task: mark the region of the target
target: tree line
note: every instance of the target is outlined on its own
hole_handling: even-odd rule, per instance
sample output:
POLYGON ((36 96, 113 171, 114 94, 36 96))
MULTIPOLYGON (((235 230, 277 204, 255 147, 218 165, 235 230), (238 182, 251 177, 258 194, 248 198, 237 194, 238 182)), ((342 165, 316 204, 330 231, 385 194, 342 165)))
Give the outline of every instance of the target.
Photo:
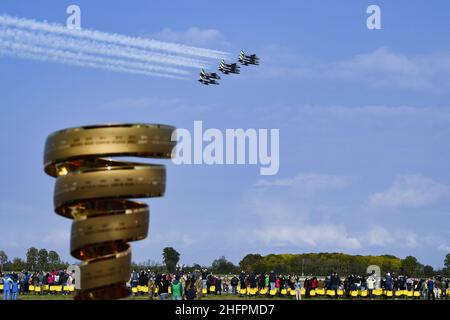
POLYGON ((49 271, 55 269, 63 269, 67 268, 69 264, 61 260, 60 255, 56 251, 52 250, 48 250, 44 248, 40 249, 34 248, 36 247, 32 247, 27 250, 26 255, 26 259, 24 260, 18 257, 14 257, 11 261, 4 250, 0 250, 0 271, 20 271, 24 270, 33 271, 49 271))
MULTIPOLYGON (((207 268, 215 274, 236 274, 242 270, 246 272, 267 273, 273 271, 278 274, 317 275, 326 275, 332 272, 336 272, 343 276, 364 274, 369 265, 376 265, 380 267, 382 272, 393 272, 418 277, 425 277, 440 274, 450 276, 450 253, 445 256, 443 269, 434 270, 432 266, 422 264, 413 256, 408 256, 402 259, 392 255, 352 255, 341 253, 315 253, 293 254, 269 254, 264 256, 259 254, 248 254, 236 265, 222 256, 214 260, 210 266, 201 265, 197 263, 188 266, 179 264, 181 254, 172 247, 165 247, 162 254, 162 263, 150 260, 139 263, 133 262, 132 269, 137 271, 149 269, 158 272, 173 272, 182 269, 186 272, 207 268)), ((59 254, 52 250, 32 248, 27 249, 26 260, 15 258, 11 261, 3 250, 0 250, 0 270, 7 271, 15 271, 26 270, 33 271, 59 269, 67 268, 68 263, 61 261, 59 254)))
POLYGON ((347 276, 352 274, 359 275, 366 273, 367 267, 371 265, 376 265, 380 267, 382 272, 394 272, 398 274, 403 274, 416 277, 425 277, 439 274, 443 275, 450 276, 450 254, 447 254, 444 259, 444 267, 436 270, 432 266, 421 264, 415 256, 408 256, 403 259, 390 255, 380 255, 376 256, 366 255, 352 255, 341 253, 316 253, 294 254, 271 254, 264 256, 257 254, 248 254, 236 265, 222 256, 214 260, 210 266, 201 265, 196 263, 190 266, 179 265, 180 255, 173 247, 168 247, 163 249, 163 263, 158 263, 153 261, 149 261, 145 263, 133 263, 133 269, 138 271, 148 269, 159 272, 173 272, 180 267, 187 272, 207 268, 214 273, 219 274, 236 274, 243 270, 246 272, 267 273, 273 271, 278 274, 317 275, 326 275, 332 272, 336 272, 343 276, 347 276))

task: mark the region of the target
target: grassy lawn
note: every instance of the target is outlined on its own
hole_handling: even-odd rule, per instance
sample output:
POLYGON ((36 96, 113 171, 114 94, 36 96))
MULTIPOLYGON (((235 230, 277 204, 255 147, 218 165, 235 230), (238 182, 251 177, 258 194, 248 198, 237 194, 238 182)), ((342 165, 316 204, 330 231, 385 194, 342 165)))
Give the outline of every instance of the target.
MULTIPOLYGON (((281 297, 251 296, 236 296, 224 294, 225 295, 209 295, 201 298, 201 300, 274 300, 272 299, 279 300, 294 300, 294 298, 288 297, 281 297)), ((72 300, 75 295, 50 294, 38 295, 40 294, 28 294, 24 295, 19 295, 19 300, 72 300)), ((149 296, 145 295, 141 295, 135 296, 131 295, 128 299, 133 300, 147 300, 149 296)), ((317 297, 316 299, 322 299, 317 297)))

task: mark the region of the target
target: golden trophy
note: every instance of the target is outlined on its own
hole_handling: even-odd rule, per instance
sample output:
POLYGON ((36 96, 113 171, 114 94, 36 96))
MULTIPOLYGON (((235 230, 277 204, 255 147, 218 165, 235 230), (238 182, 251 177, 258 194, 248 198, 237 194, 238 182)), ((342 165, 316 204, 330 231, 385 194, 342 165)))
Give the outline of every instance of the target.
POLYGON ((45 148, 44 169, 47 174, 56 178, 54 193, 54 207, 57 214, 74 220, 72 224, 70 249, 72 256, 82 261, 79 267, 78 284, 79 290, 74 299, 118 299, 127 297, 130 293, 126 286, 131 270, 131 250, 129 242, 146 238, 148 232, 149 216, 149 208, 147 204, 129 199, 164 196, 166 181, 165 167, 161 165, 115 160, 107 157, 125 157, 170 158, 176 142, 171 140, 175 127, 156 124, 124 124, 122 125, 104 125, 79 127, 58 131, 48 136, 45 148))

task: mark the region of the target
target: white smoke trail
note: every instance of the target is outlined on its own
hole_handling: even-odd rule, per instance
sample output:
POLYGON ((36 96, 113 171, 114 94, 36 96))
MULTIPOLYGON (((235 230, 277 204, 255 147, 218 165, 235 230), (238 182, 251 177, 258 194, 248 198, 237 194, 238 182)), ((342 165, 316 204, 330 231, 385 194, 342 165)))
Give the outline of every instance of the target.
POLYGON ((205 61, 166 54, 162 54, 129 47, 110 44, 89 40, 66 37, 45 33, 24 31, 14 28, 5 28, 0 25, 0 37, 29 44, 37 44, 42 47, 51 47, 57 49, 69 50, 79 52, 117 57, 135 60, 139 60, 145 62, 153 62, 178 66, 200 68, 205 67, 209 64, 205 61))
POLYGON ((114 59, 110 59, 96 56, 88 55, 81 53, 76 53, 60 50, 40 47, 16 42, 16 43, 2 40, 0 43, 0 55, 18 57, 28 59, 43 61, 48 61, 85 67, 105 69, 105 70, 116 71, 153 76, 157 76, 182 80, 187 80, 186 77, 179 76, 175 74, 183 75, 189 73, 185 71, 166 67, 155 66, 139 63, 114 59))
POLYGON ((216 59, 220 59, 228 57, 228 53, 220 51, 189 46, 173 43, 164 42, 150 39, 146 39, 138 37, 131 37, 113 33, 109 33, 93 30, 86 29, 78 30, 69 29, 64 26, 52 23, 43 22, 39 22, 30 19, 16 18, 6 15, 0 15, 0 25, 18 28, 28 29, 34 31, 44 32, 61 35, 87 39, 115 44, 152 50, 157 50, 187 55, 216 59))

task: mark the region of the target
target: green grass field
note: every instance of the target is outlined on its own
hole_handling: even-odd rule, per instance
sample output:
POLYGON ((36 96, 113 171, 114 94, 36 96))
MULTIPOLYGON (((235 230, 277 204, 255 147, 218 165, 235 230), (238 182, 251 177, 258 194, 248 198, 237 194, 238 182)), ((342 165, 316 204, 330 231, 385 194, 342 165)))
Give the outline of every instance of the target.
MULTIPOLYGON (((209 295, 201 298, 201 300, 275 300, 295 300, 294 297, 283 297, 275 296, 277 297, 257 296, 237 296, 225 294, 221 295, 209 295)), ((50 294, 38 295, 40 294, 28 294, 24 295, 19 295, 19 300, 73 300, 74 295, 50 294)), ((136 296, 132 295, 126 299, 133 300, 148 300, 148 295, 140 295, 136 296)), ((313 299, 325 299, 327 298, 321 297, 317 297, 313 299)))

